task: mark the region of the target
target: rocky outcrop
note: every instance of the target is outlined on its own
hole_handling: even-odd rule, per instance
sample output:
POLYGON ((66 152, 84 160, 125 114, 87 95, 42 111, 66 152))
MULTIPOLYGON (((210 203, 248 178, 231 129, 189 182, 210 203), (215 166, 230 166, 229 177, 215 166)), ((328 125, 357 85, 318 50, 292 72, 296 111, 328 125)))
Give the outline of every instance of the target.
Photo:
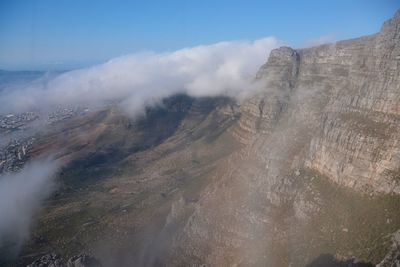
POLYGON ((56 254, 47 254, 36 260, 27 266, 28 267, 100 267, 101 265, 96 259, 86 254, 83 254, 71 257, 68 261, 66 261, 56 254))
POLYGON ((268 62, 260 68, 256 76, 256 81, 260 84, 268 83, 268 87, 260 91, 250 99, 243 103, 240 109, 241 113, 241 118, 233 133, 238 140, 246 144, 255 137, 257 133, 267 134, 271 132, 278 121, 282 113, 286 110, 290 96, 295 84, 299 69, 299 55, 296 51, 288 47, 282 47, 271 52, 268 62))
POLYGON ((378 267, 396 267, 400 266, 400 231, 398 231, 392 235, 392 241, 393 243, 390 250, 384 259, 380 263, 375 266, 378 267))
POLYGON ((63 267, 66 265, 62 262, 64 261, 57 255, 55 254, 48 254, 41 257, 30 264, 26 267, 63 267))

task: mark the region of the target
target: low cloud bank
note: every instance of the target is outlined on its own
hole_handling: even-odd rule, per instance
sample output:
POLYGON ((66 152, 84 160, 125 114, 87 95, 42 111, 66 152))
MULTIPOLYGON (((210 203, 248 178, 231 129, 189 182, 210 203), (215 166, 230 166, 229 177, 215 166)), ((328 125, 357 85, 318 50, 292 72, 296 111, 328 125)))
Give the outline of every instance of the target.
POLYGON ((207 96, 226 95, 240 98, 255 89, 254 76, 260 66, 266 61, 270 51, 283 43, 272 37, 251 41, 240 41, 224 42, 183 49, 168 53, 154 53, 150 52, 128 55, 113 59, 106 63, 88 68, 68 72, 49 79, 44 79, 20 89, 6 90, 0 95, 0 111, 24 111, 34 108, 44 108, 56 105, 99 105, 117 100, 128 114, 133 116, 142 111, 145 106, 157 103, 163 98, 178 93, 185 93, 191 96, 207 96))
POLYGON ((40 207, 41 202, 51 194, 54 184, 51 179, 56 169, 56 163, 51 160, 38 160, 26 165, 19 173, 5 174, 0 177, 0 251, 5 249, 10 253, 16 253, 25 240, 29 237, 29 232, 32 222, 33 217, 40 207))

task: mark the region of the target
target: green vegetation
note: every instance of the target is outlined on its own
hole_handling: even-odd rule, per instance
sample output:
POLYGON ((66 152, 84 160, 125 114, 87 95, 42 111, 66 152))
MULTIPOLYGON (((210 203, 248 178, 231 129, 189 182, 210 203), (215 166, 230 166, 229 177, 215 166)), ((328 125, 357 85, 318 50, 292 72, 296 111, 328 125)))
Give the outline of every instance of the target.
POLYGON ((400 228, 400 196, 392 195, 374 195, 358 193, 350 189, 341 187, 330 182, 328 178, 309 170, 305 170, 305 185, 308 186, 308 198, 313 201, 319 207, 319 211, 317 215, 312 217, 311 223, 307 232, 310 234, 310 239, 307 243, 311 245, 316 254, 329 253, 335 255, 335 254, 346 257, 356 257, 365 261, 376 263, 380 261, 387 252, 391 244, 390 235, 400 228))

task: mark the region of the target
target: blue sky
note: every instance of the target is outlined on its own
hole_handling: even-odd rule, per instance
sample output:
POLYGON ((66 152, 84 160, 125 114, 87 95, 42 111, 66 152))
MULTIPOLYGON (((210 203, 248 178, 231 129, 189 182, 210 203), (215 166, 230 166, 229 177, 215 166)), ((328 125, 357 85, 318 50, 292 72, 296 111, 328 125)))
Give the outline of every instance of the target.
POLYGON ((0 69, 65 69, 93 64, 118 56, 145 50, 162 51, 169 51, 202 44, 209 44, 226 40, 251 40, 268 36, 274 36, 294 47, 304 46, 314 39, 347 39, 377 32, 384 20, 389 19, 400 6, 400 0, 365 0, 305 1, 209 0, 168 0, 125 1, 119 0, 0 0, 0 69))

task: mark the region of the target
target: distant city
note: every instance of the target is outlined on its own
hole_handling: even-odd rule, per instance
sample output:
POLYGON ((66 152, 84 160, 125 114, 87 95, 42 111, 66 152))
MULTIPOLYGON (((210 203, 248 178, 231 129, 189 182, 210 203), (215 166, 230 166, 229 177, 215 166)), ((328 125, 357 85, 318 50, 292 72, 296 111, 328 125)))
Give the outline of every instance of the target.
POLYGON ((19 171, 27 160, 29 159, 29 154, 36 139, 33 136, 21 134, 22 135, 14 134, 28 130, 39 124, 43 124, 48 125, 64 121, 68 119, 86 114, 90 109, 83 107, 74 107, 70 108, 62 107, 58 107, 53 111, 46 113, 33 112, 13 113, 2 115, 0 115, 0 139, 3 139, 0 145, 0 174, 19 171))

